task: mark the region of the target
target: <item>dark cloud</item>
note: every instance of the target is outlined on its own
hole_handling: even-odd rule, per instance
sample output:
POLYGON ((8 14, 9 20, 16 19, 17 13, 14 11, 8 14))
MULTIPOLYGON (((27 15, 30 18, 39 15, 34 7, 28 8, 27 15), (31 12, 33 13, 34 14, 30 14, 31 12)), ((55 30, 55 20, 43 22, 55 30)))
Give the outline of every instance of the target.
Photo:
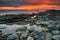
POLYGON ((26 1, 24 0, 0 0, 0 6, 16 6, 26 4, 26 1))
POLYGON ((53 5, 57 5, 60 6, 60 0, 0 0, 0 6, 18 6, 30 4, 32 5, 43 4, 53 5))
POLYGON ((45 4, 52 5, 56 5, 60 6, 60 0, 26 0, 30 3, 35 4, 45 4))
POLYGON ((35 4, 42 4, 42 0, 27 0, 28 3, 35 4))
POLYGON ((60 0, 44 0, 43 2, 44 4, 55 5, 60 6, 60 0))

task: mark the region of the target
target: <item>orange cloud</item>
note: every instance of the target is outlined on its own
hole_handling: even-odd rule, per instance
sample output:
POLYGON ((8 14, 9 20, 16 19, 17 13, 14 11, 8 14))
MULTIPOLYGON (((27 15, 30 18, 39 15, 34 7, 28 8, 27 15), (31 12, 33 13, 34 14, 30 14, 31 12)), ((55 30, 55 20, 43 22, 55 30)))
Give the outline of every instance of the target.
POLYGON ((60 6, 53 5, 49 5, 43 4, 41 5, 25 5, 16 7, 12 6, 8 7, 10 6, 4 6, 6 7, 2 6, 4 7, 0 7, 0 10, 31 10, 42 9, 59 9, 60 7, 60 6))
POLYGON ((26 4, 22 3, 23 5, 18 6, 20 5, 16 6, 18 7, 14 6, 0 6, 0 10, 30 10, 43 9, 60 9, 60 0, 26 0, 26 4))
POLYGON ((33 4, 33 5, 36 4, 43 4, 54 5, 60 5, 60 0, 27 0, 27 2, 33 4))

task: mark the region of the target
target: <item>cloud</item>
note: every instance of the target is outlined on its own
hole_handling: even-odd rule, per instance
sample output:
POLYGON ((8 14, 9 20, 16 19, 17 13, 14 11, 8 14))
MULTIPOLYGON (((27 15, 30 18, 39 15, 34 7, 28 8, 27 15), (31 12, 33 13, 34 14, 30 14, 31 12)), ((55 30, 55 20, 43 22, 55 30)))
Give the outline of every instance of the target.
POLYGON ((26 8, 26 10, 39 9, 60 9, 60 0, 0 0, 0 11, 1 9, 4 10, 25 10, 26 8), (3 6, 3 7, 2 8, 2 6, 3 6), (16 6, 17 6, 17 7, 16 8, 16 6))
POLYGON ((43 3, 45 4, 52 5, 56 5, 60 6, 60 0, 44 0, 43 3))
POLYGON ((52 5, 56 5, 60 6, 60 0, 0 0, 0 6, 13 6, 26 5, 30 5, 28 4, 32 5, 45 4, 52 5))
POLYGON ((27 3, 36 4, 45 4, 52 5, 56 5, 60 6, 60 0, 26 0, 29 2, 27 3))
POLYGON ((26 1, 24 0, 0 0, 0 6, 13 6, 24 5, 26 4, 26 1))

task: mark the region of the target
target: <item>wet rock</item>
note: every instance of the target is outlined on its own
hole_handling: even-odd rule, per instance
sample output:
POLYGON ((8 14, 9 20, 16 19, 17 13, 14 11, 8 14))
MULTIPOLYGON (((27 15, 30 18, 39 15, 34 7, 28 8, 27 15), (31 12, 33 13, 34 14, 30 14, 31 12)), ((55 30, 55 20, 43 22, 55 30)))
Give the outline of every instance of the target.
POLYGON ((51 39, 52 37, 52 32, 51 34, 48 30, 48 32, 46 32, 46 40, 53 40, 51 39))
POLYGON ((60 35, 53 35, 52 38, 56 40, 60 40, 60 35))
POLYGON ((35 37, 34 35, 35 40, 45 40, 45 33, 43 32, 39 33, 36 33, 35 37))
POLYGON ((58 30, 56 30, 52 31, 53 34, 56 35, 60 33, 58 30))

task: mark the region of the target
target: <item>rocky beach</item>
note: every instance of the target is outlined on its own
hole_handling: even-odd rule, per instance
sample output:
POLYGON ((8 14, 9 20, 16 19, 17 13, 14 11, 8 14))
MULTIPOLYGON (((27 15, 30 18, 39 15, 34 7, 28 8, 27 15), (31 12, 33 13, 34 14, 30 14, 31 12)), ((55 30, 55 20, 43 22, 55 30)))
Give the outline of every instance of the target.
POLYGON ((37 14, 30 14, 16 15, 6 15, 0 16, 0 40, 60 40, 60 15, 59 17, 60 12, 58 9, 59 12, 56 11, 58 10, 49 10, 44 12, 40 12, 37 14))

